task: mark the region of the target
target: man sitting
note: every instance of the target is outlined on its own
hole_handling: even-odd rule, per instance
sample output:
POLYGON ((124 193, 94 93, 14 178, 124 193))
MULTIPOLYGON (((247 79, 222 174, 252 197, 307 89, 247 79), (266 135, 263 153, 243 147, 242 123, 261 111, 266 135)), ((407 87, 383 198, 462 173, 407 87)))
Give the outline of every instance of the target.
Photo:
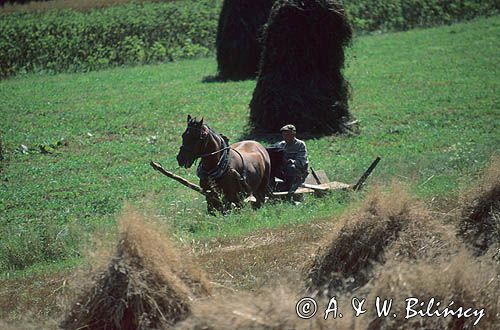
POLYGON ((284 190, 292 193, 303 184, 308 174, 308 166, 307 151, 305 142, 296 138, 296 130, 295 125, 289 124, 284 126, 280 129, 283 139, 284 140, 272 146, 284 150, 284 161, 280 173, 276 176, 284 181, 284 190))

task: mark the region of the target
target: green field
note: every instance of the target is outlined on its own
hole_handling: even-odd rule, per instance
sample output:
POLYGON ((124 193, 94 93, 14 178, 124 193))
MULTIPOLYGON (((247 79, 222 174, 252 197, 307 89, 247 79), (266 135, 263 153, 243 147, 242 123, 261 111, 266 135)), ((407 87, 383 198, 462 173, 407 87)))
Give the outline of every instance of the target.
MULTIPOLYGON (((297 208, 287 204, 266 206, 257 211, 246 209, 239 214, 214 217, 207 216, 202 196, 151 170, 149 160, 155 160, 184 177, 196 182, 194 170, 179 169, 175 160, 187 114, 202 116, 213 129, 226 135, 234 142, 244 135, 255 81, 223 83, 203 83, 203 78, 216 72, 216 61, 212 58, 157 65, 119 68, 91 73, 21 76, 0 82, 0 132, 4 147, 4 159, 0 164, 0 273, 44 267, 48 263, 55 263, 54 267, 79 259, 82 246, 97 232, 112 232, 118 214, 126 201, 169 224, 174 235, 186 240, 247 233, 259 228, 309 222, 341 213, 352 196, 335 194, 323 199, 309 198, 297 208), (40 145, 57 145, 54 149, 40 145)), ((408 183, 412 191, 419 196, 442 205, 455 199, 458 189, 468 184, 499 148, 499 92, 500 16, 460 24, 436 28, 358 37, 349 51, 345 73, 353 88, 352 113, 360 121, 360 134, 356 136, 336 136, 306 141, 312 166, 326 171, 331 179, 354 182, 377 155, 383 158, 369 182, 389 182, 395 179, 408 183)))

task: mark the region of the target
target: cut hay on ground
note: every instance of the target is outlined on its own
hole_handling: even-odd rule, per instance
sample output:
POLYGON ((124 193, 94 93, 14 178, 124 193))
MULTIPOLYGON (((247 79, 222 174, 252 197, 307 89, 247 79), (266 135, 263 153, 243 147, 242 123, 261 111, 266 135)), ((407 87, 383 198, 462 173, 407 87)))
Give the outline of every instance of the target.
POLYGON ((459 218, 458 225, 458 236, 462 238, 474 251, 475 255, 481 255, 487 252, 489 248, 500 249, 500 157, 496 157, 492 162, 480 181, 477 186, 469 190, 462 198, 461 204, 463 205, 459 218))
POLYGON ((218 78, 222 80, 238 80, 255 78, 257 74, 261 51, 261 45, 260 40, 262 29, 268 18, 274 0, 224 0, 219 18, 216 41, 216 45, 218 69, 218 78))
POLYGON ((500 329, 500 301, 498 295, 500 291, 500 268, 489 260, 474 260, 466 250, 450 259, 437 265, 433 262, 421 261, 416 263, 404 262, 391 262, 378 266, 374 273, 374 279, 362 291, 369 292, 366 303, 373 307, 377 296, 383 299, 393 299, 393 305, 389 317, 376 317, 374 308, 368 310, 367 314, 359 318, 357 328, 364 329, 485 329, 500 329), (424 306, 417 305, 411 309, 426 311, 427 305, 431 298, 435 298, 434 305, 429 309, 433 312, 437 310, 441 312, 453 301, 450 308, 456 311, 462 306, 464 311, 469 308, 480 310, 484 308, 485 314, 480 320, 477 326, 472 325, 479 317, 459 318, 450 315, 446 317, 430 316, 423 317, 417 316, 406 319, 406 299, 411 297, 419 299, 419 304, 425 301, 424 306), (398 318, 393 317, 394 312, 398 318))
POLYGON ((49 321, 40 321, 42 320, 33 321, 33 318, 30 319, 29 317, 23 316, 23 321, 18 320, 15 322, 7 322, 0 319, 0 329, 5 330, 49 330, 58 329, 56 322, 51 320, 49 321), (26 320, 31 319, 28 321, 26 320))
POLYGON ((177 325, 175 329, 180 330, 193 330, 197 329, 214 330, 254 330, 258 329, 262 330, 285 329, 293 330, 298 329, 330 329, 332 325, 327 322, 322 321, 320 317, 308 320, 300 320, 295 313, 295 303, 301 298, 288 288, 280 287, 274 287, 261 290, 255 293, 247 292, 239 292, 216 297, 212 299, 198 302, 193 306, 193 311, 192 316, 177 325))
POLYGON ((251 112, 250 124, 255 133, 276 133, 284 124, 293 123, 299 132, 322 135, 344 131, 344 125, 349 115, 348 107, 349 87, 341 72, 344 65, 344 49, 349 43, 352 37, 352 30, 341 4, 331 0, 278 0, 274 4, 263 34, 263 50, 257 83, 250 105, 251 112))
POLYGON ((106 267, 94 274, 92 282, 82 291, 61 323, 62 329, 145 329, 169 327, 188 316, 191 309, 191 302, 198 296, 208 295, 209 291, 208 282, 200 271, 192 267, 187 256, 180 257, 169 240, 152 227, 141 220, 140 216, 129 209, 121 219, 119 241, 114 256, 106 267))
POLYGON ((376 263, 383 263, 388 259, 394 259, 401 260, 443 256, 448 256, 456 250, 459 244, 454 237, 447 229, 433 222, 425 208, 416 201, 409 198, 407 194, 402 188, 395 186, 391 194, 382 194, 376 189, 366 198, 365 205, 359 212, 346 216, 341 226, 318 253, 309 266, 307 266, 306 286, 309 292, 316 292, 322 295, 330 295, 341 290, 351 291, 365 284, 370 279, 372 266, 376 263))

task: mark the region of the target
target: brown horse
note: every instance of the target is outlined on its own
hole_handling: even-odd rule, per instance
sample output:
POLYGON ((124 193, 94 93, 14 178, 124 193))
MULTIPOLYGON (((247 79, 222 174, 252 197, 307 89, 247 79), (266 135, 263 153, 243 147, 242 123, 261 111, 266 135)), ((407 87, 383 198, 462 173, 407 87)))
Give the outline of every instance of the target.
POLYGON ((233 203, 239 208, 242 204, 244 197, 252 195, 256 198, 255 207, 260 207, 264 200, 269 188, 270 172, 271 168, 269 154, 263 146, 255 141, 242 141, 229 145, 228 140, 225 136, 218 134, 203 123, 203 117, 199 122, 188 114, 187 121, 187 127, 182 136, 182 145, 177 156, 178 165, 189 169, 197 158, 202 158, 197 169, 197 174, 200 179, 200 185, 206 193, 208 213, 214 214, 215 210, 225 213, 233 203))

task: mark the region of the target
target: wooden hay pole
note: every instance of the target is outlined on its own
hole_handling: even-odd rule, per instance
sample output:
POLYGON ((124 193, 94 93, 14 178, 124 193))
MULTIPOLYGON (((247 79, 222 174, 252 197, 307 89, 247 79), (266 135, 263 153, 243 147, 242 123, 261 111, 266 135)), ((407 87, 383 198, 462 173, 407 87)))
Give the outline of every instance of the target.
POLYGON ((151 161, 150 164, 153 168, 166 176, 171 178, 189 188, 201 194, 206 196, 207 192, 205 191, 199 186, 163 168, 162 165, 156 162, 151 161))
POLYGON ((381 159, 380 157, 377 157, 372 163, 370 166, 360 178, 357 183, 353 186, 353 190, 356 191, 360 190, 363 187, 364 183, 366 180, 370 175, 381 159))

